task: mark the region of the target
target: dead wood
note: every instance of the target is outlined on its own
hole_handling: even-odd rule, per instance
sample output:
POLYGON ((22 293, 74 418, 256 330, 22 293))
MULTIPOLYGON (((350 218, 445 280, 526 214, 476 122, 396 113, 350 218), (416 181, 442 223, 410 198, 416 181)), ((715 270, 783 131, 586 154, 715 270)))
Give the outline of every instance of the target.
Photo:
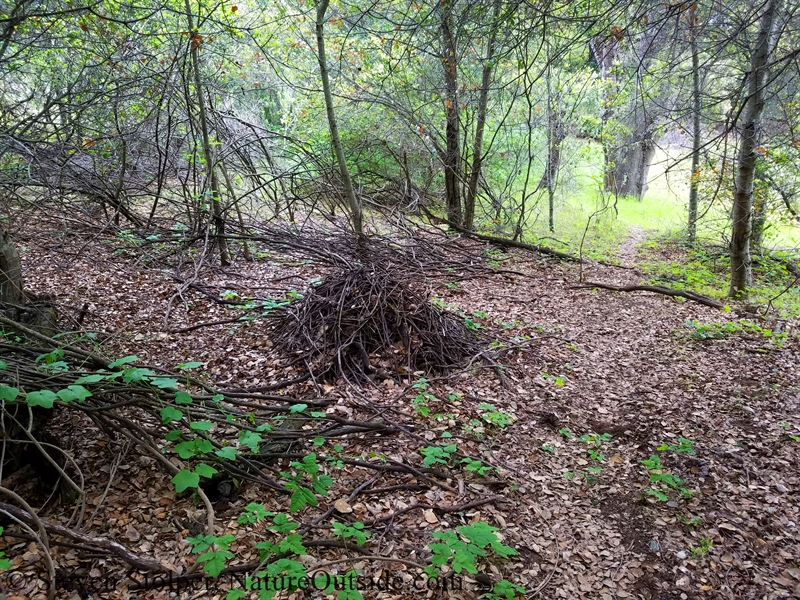
MULTIPOLYGON (((107 551, 140 570, 151 572, 168 572, 168 568, 156 561, 145 558, 133 552, 122 544, 104 537, 96 536, 74 530, 53 522, 40 519, 49 534, 66 537, 86 545, 107 551)), ((29 523, 33 522, 32 516, 26 511, 8 503, 0 502, 0 511, 4 511, 22 521, 29 523)))
POLYGON ((713 308, 722 309, 724 304, 716 300, 688 290, 679 290, 668 288, 663 286, 641 285, 618 285, 595 282, 585 282, 577 285, 571 286, 571 289, 587 289, 596 288, 622 292, 646 291, 666 295, 672 297, 678 297, 693 301, 713 308))
POLYGON ((552 256, 564 260, 574 262, 580 262, 580 258, 570 254, 558 251, 548 247, 537 244, 529 244, 495 236, 485 234, 481 234, 463 227, 451 221, 437 217, 430 213, 425 207, 421 207, 428 217, 433 221, 448 225, 454 230, 462 234, 506 248, 517 248, 552 256))
POLYGON ((288 353, 302 357, 314 370, 321 369, 332 375, 359 380, 373 372, 371 361, 376 353, 386 357, 393 363, 395 373, 406 371, 443 372, 480 351, 478 338, 455 316, 434 306, 426 295, 398 274, 374 263, 370 265, 347 269, 328 277, 319 285, 311 288, 304 297, 268 317, 275 325, 274 342, 288 353))

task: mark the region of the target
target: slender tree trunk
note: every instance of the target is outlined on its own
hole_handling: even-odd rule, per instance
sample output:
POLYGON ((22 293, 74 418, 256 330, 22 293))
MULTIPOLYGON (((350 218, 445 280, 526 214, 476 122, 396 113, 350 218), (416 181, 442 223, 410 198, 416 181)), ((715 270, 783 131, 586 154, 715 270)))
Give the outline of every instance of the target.
POLYGON ((750 241, 750 251, 751 255, 760 252, 764 238, 764 232, 766 228, 767 210, 767 203, 766 192, 762 194, 757 194, 753 201, 753 208, 752 227, 750 241))
POLYGON ((445 183, 447 214, 447 219, 458 225, 462 225, 462 212, 460 188, 461 180, 460 132, 456 49, 451 27, 451 20, 454 0, 443 0, 440 5, 441 17, 442 55, 445 89, 446 137, 446 146, 444 156, 445 183))
POLYGON ((700 178, 700 168, 701 124, 700 120, 701 112, 701 99, 699 54, 697 46, 696 33, 697 20, 696 9, 693 9, 689 15, 690 23, 690 40, 692 60, 693 142, 688 212, 687 233, 688 242, 692 245, 696 240, 696 224, 698 213, 698 194, 700 178))
POLYGON ((482 73, 481 87, 477 110, 475 136, 473 142, 473 155, 465 202, 464 225, 467 229, 473 230, 474 226, 475 205, 483 158, 483 141, 487 111, 489 87, 491 82, 493 67, 495 43, 499 24, 499 15, 502 5, 502 0, 496 0, 493 7, 492 22, 487 44, 486 55, 482 73))
MULTIPOLYGON (((238 199, 236 196, 235 188, 224 163, 220 163, 220 168, 231 198, 232 198, 239 225, 243 236, 246 235, 246 231, 238 199)), ((250 262, 253 260, 249 245, 247 241, 243 239, 243 252, 245 261, 250 262)))
POLYGON ((346 199, 349 207, 359 248, 366 249, 366 239, 363 229, 363 216, 361 204, 356 197, 347 165, 339 134, 335 113, 324 44, 324 26, 329 0, 319 0, 316 9, 316 23, 317 55, 322 83, 328 123, 331 137, 331 141, 338 164, 345 192, 346 199))
MULTIPOLYGON (((548 193, 548 225, 551 232, 555 232, 554 215, 554 199, 557 175, 560 162, 561 146, 566 137, 566 129, 561 119, 560 100, 560 94, 554 97, 552 89, 551 68, 549 63, 546 72, 547 104, 547 111, 548 125, 547 134, 548 152, 544 172, 539 182, 537 189, 546 188, 548 193)), ((548 52, 548 64, 550 60, 548 52)))
POLYGON ((742 115, 741 136, 734 193, 732 217, 732 231, 730 243, 731 277, 729 296, 733 297, 746 295, 752 283, 752 260, 750 250, 753 210, 753 188, 757 156, 757 145, 766 96, 764 88, 767 75, 767 66, 773 29, 781 0, 767 0, 764 12, 761 17, 759 31, 753 51, 748 76, 748 90, 742 115))
MULTIPOLYGON (((526 68, 523 81, 525 91, 524 96, 526 104, 526 161, 525 174, 521 194, 521 198, 518 217, 516 223, 512 240, 517 241, 521 239, 526 220, 527 200, 532 193, 528 193, 531 175, 531 169, 534 159, 532 145, 533 147, 533 111, 534 105, 531 96, 532 82, 530 79, 530 70, 526 68)), ((525 56, 528 57, 528 47, 526 41, 525 52, 525 56)))
POLYGON ((23 289, 21 262, 15 245, 5 230, 0 225, 0 302, 12 304, 19 306, 24 305, 26 301, 23 289))
POLYGON ((218 179, 214 165, 214 159, 210 137, 201 77, 199 59, 199 49, 202 43, 202 39, 194 28, 194 24, 190 0, 186 0, 185 4, 190 40, 190 50, 201 132, 208 182, 211 193, 211 206, 217 243, 220 254, 220 261, 223 266, 230 264, 230 260, 227 242, 225 235, 225 221, 221 203, 221 198, 218 179))

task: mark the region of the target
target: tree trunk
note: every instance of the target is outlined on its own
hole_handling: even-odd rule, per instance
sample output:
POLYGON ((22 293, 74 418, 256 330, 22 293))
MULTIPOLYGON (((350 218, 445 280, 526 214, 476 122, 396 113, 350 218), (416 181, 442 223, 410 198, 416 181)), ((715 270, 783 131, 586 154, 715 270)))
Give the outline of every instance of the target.
POLYGON ((649 167, 655 152, 655 147, 651 136, 652 118, 644 113, 644 108, 637 108, 633 116, 633 128, 630 134, 626 136, 624 144, 618 148, 614 159, 612 184, 614 192, 620 196, 631 196, 641 201, 647 188, 647 178, 649 167))
POLYGON ((548 124, 547 134, 548 144, 548 150, 545 168, 537 189, 546 188, 548 193, 548 224, 550 233, 555 231, 554 220, 554 198, 557 174, 560 162, 561 146, 567 136, 566 129, 562 120, 560 92, 554 99, 552 89, 551 72, 549 52, 548 50, 548 65, 546 73, 548 124))
POLYGON ((223 266, 230 264, 229 253, 225 236, 225 221, 221 203, 221 198, 218 179, 214 165, 214 159, 210 137, 204 99, 199 60, 199 49, 202 43, 202 39, 197 31, 195 30, 190 1, 186 0, 185 4, 190 40, 190 51, 199 115, 204 157, 206 162, 206 168, 208 183, 211 193, 211 207, 215 229, 216 241, 220 254, 220 261, 223 266))
POLYGON ((5 230, 0 225, 0 302, 11 304, 18 306, 24 305, 26 301, 23 289, 21 262, 15 245, 5 230))
POLYGON ((482 73, 482 78, 477 110, 475 135, 473 143, 473 155, 465 202, 464 226, 471 231, 474 227, 474 217, 478 186, 482 167, 483 151, 482 147, 485 127, 488 99, 488 89, 492 78, 495 42, 499 24, 499 15, 502 5, 501 0, 496 0, 493 8, 492 23, 487 44, 486 55, 482 73))
POLYGON ((442 0, 441 10, 442 58, 445 84, 446 144, 443 160, 444 164, 447 216, 448 220, 459 225, 462 225, 462 213, 460 187, 461 183, 460 152, 460 133, 456 51, 454 39, 451 28, 451 19, 454 0, 442 0))
POLYGON ((734 193, 732 217, 732 231, 730 243, 731 277, 729 296, 733 297, 746 295, 752 283, 752 262, 750 248, 753 212, 753 188, 757 156, 757 146, 765 100, 765 85, 770 46, 775 18, 779 8, 780 0, 767 0, 764 12, 761 17, 759 31, 753 51, 748 76, 748 90, 742 115, 741 136, 734 193))
POLYGON ((763 195, 758 195, 753 201, 753 212, 750 245, 750 251, 751 255, 760 252, 764 238, 764 232, 766 228, 767 210, 767 191, 763 189, 763 195))
POLYGON ((698 194, 700 178, 700 158, 701 136, 700 123, 701 107, 701 98, 699 56, 697 45, 696 34, 697 16, 695 7, 689 15, 690 23, 690 41, 692 60, 692 80, 693 144, 688 209, 687 238, 689 243, 693 244, 696 240, 696 224, 698 213, 698 194))
POLYGON ((629 132, 623 139, 622 144, 611 151, 607 157, 609 161, 608 166, 614 170, 606 180, 613 192, 620 196, 632 196, 641 201, 647 188, 647 176, 655 151, 654 143, 652 139, 654 118, 648 110, 641 90, 643 77, 648 64, 655 35, 655 30, 644 32, 639 44, 639 49, 634 55, 637 64, 629 113, 627 121, 629 132))
POLYGON ((324 26, 329 0, 321 0, 317 4, 316 21, 317 55, 322 83, 328 123, 332 144, 337 161, 352 219, 357 243, 359 248, 366 249, 366 239, 363 229, 363 215, 361 205, 355 194, 338 131, 326 58, 324 40, 324 26))

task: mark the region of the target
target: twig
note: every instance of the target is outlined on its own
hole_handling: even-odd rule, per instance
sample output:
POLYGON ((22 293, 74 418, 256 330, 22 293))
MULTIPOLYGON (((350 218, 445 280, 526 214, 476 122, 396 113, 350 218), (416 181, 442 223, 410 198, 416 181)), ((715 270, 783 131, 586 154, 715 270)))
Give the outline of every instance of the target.
POLYGON ((54 562, 50 553, 50 548, 49 539, 47 533, 47 524, 38 517, 30 506, 24 499, 14 492, 4 487, 0 487, 0 493, 11 498, 27 510, 23 510, 7 503, 0 502, 0 511, 4 512, 21 521, 33 523, 37 528, 39 532, 38 539, 43 551, 43 556, 48 572, 49 579, 48 592, 48 598, 51 600, 55 598, 56 588, 56 579, 54 562))
POLYGON ((493 503, 502 497, 499 496, 492 496, 482 499, 473 501, 467 504, 447 507, 425 504, 416 504, 393 512, 389 515, 363 522, 365 526, 372 526, 392 520, 398 516, 417 509, 430 509, 442 513, 451 513, 460 512, 483 505, 493 503))

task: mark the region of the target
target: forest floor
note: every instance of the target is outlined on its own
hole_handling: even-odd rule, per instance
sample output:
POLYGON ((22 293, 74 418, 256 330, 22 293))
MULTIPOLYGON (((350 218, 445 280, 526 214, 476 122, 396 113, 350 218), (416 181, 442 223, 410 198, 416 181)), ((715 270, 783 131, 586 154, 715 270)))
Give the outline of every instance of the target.
MULTIPOLYGON (((343 499, 336 520, 367 523, 369 555, 427 563, 432 533, 479 521, 489 522, 518 555, 479 563, 480 570, 497 582, 504 578, 526 588, 526 598, 774 599, 800 596, 800 346, 797 320, 771 322, 648 293, 619 293, 575 288, 579 267, 521 251, 495 254, 505 273, 475 276, 466 273, 428 282, 431 294, 453 310, 460 310, 505 347, 495 357, 503 370, 475 364, 447 377, 416 373, 414 379, 380 378, 365 386, 305 382, 277 392, 294 398, 321 397, 334 401, 327 411, 366 421, 381 416, 406 426, 406 433, 341 440, 342 447, 299 442, 292 451, 385 460, 422 467, 422 448, 457 444, 458 453, 499 469, 481 477, 454 461, 436 466, 442 477, 424 477, 331 464, 324 467, 334 480, 329 497, 293 517, 306 524, 343 499), (427 411, 416 410, 413 401, 425 385, 427 411)), ((200 361, 209 380, 223 389, 266 385, 292 377, 259 321, 203 327, 177 334, 168 331, 241 315, 191 288, 175 298, 179 285, 143 242, 133 246, 120 237, 42 235, 21 239, 26 287, 37 294, 54 294, 63 310, 88 309, 82 327, 98 333, 108 355, 135 354, 143 365, 171 368, 186 361, 200 361)), ((90 424, 61 417, 56 428, 62 443, 71 448, 86 478, 90 532, 112 538, 185 574, 196 560, 185 540, 204 522, 203 507, 178 494, 149 458, 135 456, 135 449, 110 442, 90 424)), ((196 282, 224 297, 280 297, 325 274, 314 265, 264 253, 253 264, 238 260, 227 269, 203 267, 196 282)), ((269 536, 259 527, 235 522, 249 502, 259 501, 272 511, 286 510, 286 498, 246 484, 230 500, 217 505, 217 529, 238 537, 231 550, 243 563, 259 555, 254 545, 269 536)), ((310 548, 304 564, 329 570, 358 568, 377 577, 385 570, 411 584, 414 567, 357 555, 345 564, 329 564, 349 554, 340 548, 310 548)), ((125 564, 59 546, 52 551, 59 565, 95 577, 124 573, 125 564)), ((636 270, 594 264, 584 267, 585 279, 620 284, 641 282, 636 270)), ((101 598, 224 598, 226 593, 195 590, 133 592, 120 589, 101 598)), ((18 567, 36 568, 35 545, 6 541, 5 553, 18 567)), ((618 254, 625 267, 631 267, 646 233, 636 230, 618 254)), ((429 592, 430 597, 477 598, 475 577, 467 574, 463 591, 429 592)), ((426 592, 364 591, 364 598, 423 598, 426 592)), ((71 509, 54 503, 41 513, 51 520, 66 520, 71 509)), ((311 529, 318 538, 334 538, 328 521, 311 529)), ((43 589, 33 584, 21 595, 36 599, 43 589)), ((297 591, 293 598, 321 597, 297 591)))

